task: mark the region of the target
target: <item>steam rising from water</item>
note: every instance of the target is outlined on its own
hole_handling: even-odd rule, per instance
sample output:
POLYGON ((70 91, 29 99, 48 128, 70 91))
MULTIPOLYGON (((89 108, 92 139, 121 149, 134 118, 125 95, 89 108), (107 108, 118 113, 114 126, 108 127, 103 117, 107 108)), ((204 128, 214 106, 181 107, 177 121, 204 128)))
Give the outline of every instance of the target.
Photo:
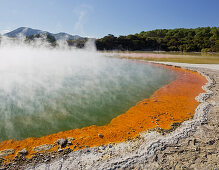
POLYGON ((124 60, 106 57, 95 51, 94 45, 90 42, 81 50, 67 47, 64 41, 59 43, 59 48, 52 48, 43 40, 37 40, 27 45, 22 37, 17 40, 12 40, 5 38, 2 39, 0 49, 0 140, 15 139, 22 139, 28 137, 45 135, 56 132, 95 124, 100 125, 107 123, 116 116, 126 111, 137 102, 151 95, 155 90, 168 83, 175 78, 174 74, 149 65, 134 63, 124 60))

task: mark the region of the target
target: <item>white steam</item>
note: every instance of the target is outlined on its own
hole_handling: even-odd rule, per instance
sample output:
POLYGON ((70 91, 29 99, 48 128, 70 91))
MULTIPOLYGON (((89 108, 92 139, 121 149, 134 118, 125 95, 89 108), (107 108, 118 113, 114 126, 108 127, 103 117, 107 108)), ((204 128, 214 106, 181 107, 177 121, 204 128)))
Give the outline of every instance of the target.
POLYGON ((84 49, 69 48, 65 41, 61 41, 57 42, 58 46, 53 49, 45 40, 46 37, 27 43, 21 35, 19 39, 11 39, 6 37, 2 37, 0 47, 0 140, 13 139, 20 139, 32 136, 39 136, 64 130, 81 127, 99 122, 106 123, 105 119, 109 120, 118 114, 127 110, 131 106, 141 99, 150 96, 154 90, 167 83, 174 78, 160 69, 152 67, 111 58, 103 57, 102 54, 96 52, 93 40, 88 41, 84 49))

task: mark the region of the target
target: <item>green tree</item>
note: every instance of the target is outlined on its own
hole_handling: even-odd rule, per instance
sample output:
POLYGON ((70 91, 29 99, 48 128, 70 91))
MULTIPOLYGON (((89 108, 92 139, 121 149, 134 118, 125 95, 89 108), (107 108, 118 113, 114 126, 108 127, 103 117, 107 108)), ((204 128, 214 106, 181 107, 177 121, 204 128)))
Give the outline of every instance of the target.
POLYGON ((172 29, 160 29, 149 31, 143 31, 137 34, 124 36, 115 37, 114 35, 110 34, 109 35, 96 40, 97 49, 102 50, 141 50, 154 50, 177 51, 198 51, 196 52, 205 51, 218 51, 219 29, 219 27, 200 27, 195 29, 186 29, 182 28, 172 29))

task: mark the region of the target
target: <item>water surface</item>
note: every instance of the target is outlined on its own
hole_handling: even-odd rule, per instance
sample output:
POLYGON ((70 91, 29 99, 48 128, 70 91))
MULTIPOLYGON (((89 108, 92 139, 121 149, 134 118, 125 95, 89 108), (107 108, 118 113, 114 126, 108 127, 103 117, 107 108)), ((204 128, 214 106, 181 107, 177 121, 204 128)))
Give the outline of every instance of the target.
POLYGON ((40 57, 36 54, 34 57, 28 58, 27 56, 19 58, 4 58, 5 63, 0 65, 0 140, 14 139, 19 140, 29 137, 38 137, 61 131, 93 125, 103 125, 109 123, 112 119, 120 114, 125 112, 139 101, 150 96, 158 89, 176 78, 175 73, 165 69, 149 64, 145 64, 93 54, 76 53, 73 55, 70 51, 68 54, 60 52, 52 54, 42 53, 40 57), (90 55, 96 55, 95 57, 90 55), (44 56, 49 55, 49 57, 44 56))

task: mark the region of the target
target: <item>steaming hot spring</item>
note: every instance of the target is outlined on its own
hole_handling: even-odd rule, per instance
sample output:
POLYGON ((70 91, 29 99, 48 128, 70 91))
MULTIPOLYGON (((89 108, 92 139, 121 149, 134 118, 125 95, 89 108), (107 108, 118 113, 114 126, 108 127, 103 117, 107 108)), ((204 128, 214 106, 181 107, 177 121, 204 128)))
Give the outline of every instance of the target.
POLYGON ((176 78, 176 73, 160 67, 111 57, 107 57, 102 54, 97 52, 89 45, 84 49, 72 49, 60 44, 57 49, 48 48, 47 45, 36 42, 28 46, 23 42, 13 42, 9 40, 4 40, 1 45, 0 52, 0 141, 11 139, 20 140, 30 137, 38 137, 72 129, 93 125, 104 125, 110 122, 114 118, 123 113, 140 101, 151 96, 157 90, 161 87, 169 83, 176 78))

